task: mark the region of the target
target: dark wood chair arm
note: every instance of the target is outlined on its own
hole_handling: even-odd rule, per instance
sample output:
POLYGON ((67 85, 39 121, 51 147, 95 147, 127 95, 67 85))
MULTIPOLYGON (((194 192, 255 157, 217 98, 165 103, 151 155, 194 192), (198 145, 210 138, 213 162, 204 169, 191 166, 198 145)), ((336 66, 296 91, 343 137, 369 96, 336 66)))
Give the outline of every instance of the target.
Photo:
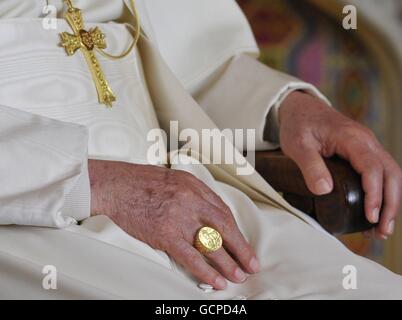
POLYGON ((290 204, 313 217, 329 232, 333 234, 341 234, 352 233, 367 230, 373 226, 366 218, 364 212, 364 193, 362 189, 360 176, 355 172, 348 162, 336 157, 325 160, 333 178, 334 182, 334 189, 330 194, 322 196, 316 196, 309 191, 305 183, 301 172, 294 162, 280 151, 265 151, 256 153, 256 161, 255 165, 256 169, 272 187, 278 191, 282 192, 284 197, 290 204))

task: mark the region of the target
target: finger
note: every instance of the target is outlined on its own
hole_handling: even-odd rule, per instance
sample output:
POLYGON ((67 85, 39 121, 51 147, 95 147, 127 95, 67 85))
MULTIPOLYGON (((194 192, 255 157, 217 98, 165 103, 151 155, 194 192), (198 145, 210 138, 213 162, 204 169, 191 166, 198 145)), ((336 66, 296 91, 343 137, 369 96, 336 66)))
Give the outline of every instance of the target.
POLYGON ((385 236, 390 236, 394 232, 395 224, 396 217, 399 212, 400 203, 401 197, 401 180, 399 174, 395 174, 395 171, 391 170, 386 173, 385 180, 384 197, 385 199, 384 204, 384 208, 381 217, 379 227, 379 232, 385 236))
POLYGON ((241 265, 244 270, 249 273, 258 273, 260 270, 260 264, 255 252, 251 245, 247 241, 236 226, 234 234, 228 235, 224 235, 225 239, 225 247, 228 251, 232 253, 232 254, 241 265))
POLYGON ((375 227, 375 228, 373 233, 375 238, 379 240, 387 240, 388 236, 383 234, 380 230, 379 226, 375 227))
POLYGON ((204 258, 194 247, 184 240, 181 240, 176 243, 169 248, 168 248, 167 252, 175 261, 181 265, 188 271, 198 279, 201 283, 205 283, 210 285, 217 289, 221 290, 226 288, 227 282, 223 276, 216 270, 207 263, 204 258))
POLYGON ((361 176, 363 189, 365 193, 364 206, 367 219, 372 223, 377 223, 379 220, 379 215, 382 203, 383 193, 384 167, 376 154, 367 145, 359 143, 355 143, 350 145, 343 156, 348 159, 353 167, 361 176))
POLYGON ((238 283, 244 282, 246 279, 246 275, 240 267, 226 251, 224 248, 220 248, 220 249, 213 253, 209 253, 205 255, 219 272, 228 279, 233 282, 238 283))
POLYGON ((302 147, 293 152, 289 155, 296 163, 302 172, 304 178, 308 188, 313 193, 317 195, 322 195, 327 194, 331 192, 333 188, 333 181, 330 173, 322 157, 318 151, 314 148, 310 147, 302 147))
POLYGON ((229 208, 220 196, 219 196, 208 186, 198 179, 196 179, 196 184, 198 188, 199 194, 203 199, 209 202, 213 205, 219 208, 220 210, 229 212, 230 210, 229 208))
MULTIPOLYGON (((254 250, 242 234, 239 229, 231 213, 230 214, 215 212, 215 217, 213 214, 203 218, 202 221, 219 231, 223 239, 223 245, 233 256, 240 264, 245 271, 249 273, 256 273, 260 271, 260 266, 254 250)), ((213 212, 213 208, 211 206, 211 212, 213 212)))
POLYGON ((370 164, 366 163, 366 167, 363 171, 362 176, 362 186, 365 193, 364 204, 366 216, 369 221, 374 224, 379 221, 379 217, 380 209, 382 204, 383 190, 383 168, 380 164, 375 161, 370 160, 370 164))
POLYGON ((193 198, 193 206, 199 215, 201 221, 204 225, 209 226, 217 230, 221 234, 225 248, 229 250, 233 254, 234 258, 238 261, 246 272, 251 273, 257 273, 260 269, 259 262, 253 249, 241 233, 235 221, 231 211, 227 206, 227 211, 224 211, 204 200, 203 198, 193 198))

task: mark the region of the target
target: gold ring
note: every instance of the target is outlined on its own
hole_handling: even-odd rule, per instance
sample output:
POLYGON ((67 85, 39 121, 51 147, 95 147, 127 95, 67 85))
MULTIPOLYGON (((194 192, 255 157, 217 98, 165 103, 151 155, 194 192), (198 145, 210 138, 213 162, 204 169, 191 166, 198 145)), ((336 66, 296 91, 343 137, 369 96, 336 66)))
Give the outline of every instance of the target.
POLYGON ((208 227, 203 227, 198 230, 198 231, 196 235, 194 243, 194 247, 200 252, 204 254, 207 253, 211 253, 216 251, 220 249, 222 246, 223 241, 221 236, 219 232, 216 230, 212 228, 208 227))

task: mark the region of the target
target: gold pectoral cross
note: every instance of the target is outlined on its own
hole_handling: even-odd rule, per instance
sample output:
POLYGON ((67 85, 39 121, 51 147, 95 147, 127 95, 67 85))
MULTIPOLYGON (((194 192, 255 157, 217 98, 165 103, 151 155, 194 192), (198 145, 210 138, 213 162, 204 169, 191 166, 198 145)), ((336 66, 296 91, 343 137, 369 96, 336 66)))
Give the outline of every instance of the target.
POLYGON ((84 30, 84 23, 80 9, 73 7, 71 0, 67 0, 68 8, 65 18, 75 34, 64 32, 60 34, 61 40, 61 46, 63 46, 68 56, 73 55, 79 48, 83 54, 88 65, 97 90, 99 103, 104 104, 108 107, 112 107, 112 102, 116 101, 116 98, 105 77, 98 60, 94 52, 94 48, 105 49, 106 47, 105 36, 98 27, 91 29, 88 31, 84 30))

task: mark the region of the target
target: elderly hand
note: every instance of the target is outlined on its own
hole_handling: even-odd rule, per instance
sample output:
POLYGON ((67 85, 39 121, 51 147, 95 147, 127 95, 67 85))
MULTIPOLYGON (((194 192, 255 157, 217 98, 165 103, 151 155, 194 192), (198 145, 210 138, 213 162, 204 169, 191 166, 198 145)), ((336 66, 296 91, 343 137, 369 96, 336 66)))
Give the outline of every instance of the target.
POLYGON ((395 220, 399 211, 401 197, 402 173, 398 165, 389 154, 385 151, 371 131, 358 123, 346 117, 317 98, 301 92, 294 92, 287 97, 279 109, 280 133, 280 142, 283 152, 295 161, 301 170, 310 191, 318 195, 330 193, 333 187, 333 182, 330 174, 324 162, 322 157, 331 157, 335 154, 349 161, 356 171, 361 174, 363 187, 365 194, 365 201, 364 206, 367 219, 373 223, 379 223, 374 232, 378 238, 385 239, 394 232, 395 220), (383 208, 380 216, 380 209, 383 208))
POLYGON ((209 284, 218 289, 224 289, 227 285, 226 278, 236 283, 243 282, 246 278, 244 271, 250 273, 255 273, 259 271, 259 264, 254 251, 242 235, 239 230, 228 206, 210 189, 205 184, 189 173, 150 165, 137 165, 120 162, 89 160, 89 171, 91 183, 91 215, 105 214, 130 235, 148 244, 155 249, 164 251, 196 277, 200 282, 209 284), (209 226, 219 231, 223 239, 223 247, 212 253, 205 254, 205 258, 193 246, 197 231, 204 226, 209 226))

